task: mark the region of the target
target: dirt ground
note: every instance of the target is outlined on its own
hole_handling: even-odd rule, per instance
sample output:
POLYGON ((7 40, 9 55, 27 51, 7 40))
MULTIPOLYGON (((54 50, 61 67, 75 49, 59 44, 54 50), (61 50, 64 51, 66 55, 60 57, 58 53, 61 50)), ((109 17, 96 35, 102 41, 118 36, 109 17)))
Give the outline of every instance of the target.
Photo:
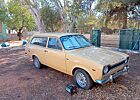
POLYGON ((139 68, 140 62, 140 54, 128 53, 130 56, 130 69, 129 74, 125 76, 121 76, 116 79, 115 79, 114 83, 108 83, 103 85, 99 85, 97 84, 90 90, 86 90, 78 89, 78 93, 72 96, 68 93, 66 92, 65 88, 68 83, 73 83, 73 81, 72 77, 62 73, 50 68, 44 67, 41 69, 35 69, 33 66, 32 59, 31 59, 24 54, 24 47, 13 47, 15 48, 5 49, 0 49, 0 100, 140 100, 140 66, 139 68))

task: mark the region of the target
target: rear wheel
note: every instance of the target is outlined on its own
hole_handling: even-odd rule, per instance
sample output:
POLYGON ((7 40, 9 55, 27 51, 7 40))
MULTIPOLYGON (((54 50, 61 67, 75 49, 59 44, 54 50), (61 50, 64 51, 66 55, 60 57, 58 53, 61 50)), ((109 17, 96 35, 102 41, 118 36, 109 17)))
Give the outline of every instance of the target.
POLYGON ((35 68, 40 69, 41 68, 41 64, 39 60, 35 55, 33 58, 33 63, 35 68))
POLYGON ((74 74, 74 78, 76 83, 80 88, 87 89, 91 89, 93 86, 93 82, 91 78, 88 73, 81 69, 77 69, 74 74))

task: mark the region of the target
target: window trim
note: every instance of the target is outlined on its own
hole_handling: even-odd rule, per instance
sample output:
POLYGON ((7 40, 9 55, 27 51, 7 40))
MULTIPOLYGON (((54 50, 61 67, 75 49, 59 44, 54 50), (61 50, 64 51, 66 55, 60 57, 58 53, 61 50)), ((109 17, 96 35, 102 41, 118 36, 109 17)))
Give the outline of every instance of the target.
POLYGON ((47 47, 49 49, 56 50, 63 51, 64 51, 64 49, 59 37, 53 36, 48 36, 47 47), (50 37, 51 38, 56 38, 59 42, 62 48, 61 50, 60 49, 56 49, 50 48, 48 46, 50 37))
POLYGON ((35 36, 37 37, 33 37, 30 42, 31 45, 33 45, 45 48, 47 47, 49 37, 39 37, 35 36), (36 44, 31 43, 34 38, 47 38, 46 46, 34 45, 36 44))

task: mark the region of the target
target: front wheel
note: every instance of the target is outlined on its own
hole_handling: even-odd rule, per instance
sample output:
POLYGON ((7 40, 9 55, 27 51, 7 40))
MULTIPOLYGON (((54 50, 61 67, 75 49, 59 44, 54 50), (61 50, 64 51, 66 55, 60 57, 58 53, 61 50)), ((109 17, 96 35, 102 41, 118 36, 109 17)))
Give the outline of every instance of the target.
POLYGON ((41 64, 38 58, 36 57, 37 56, 33 57, 33 63, 35 68, 40 69, 41 68, 41 64))
POLYGON ((93 82, 91 78, 88 73, 81 69, 77 69, 74 74, 74 79, 77 84, 80 88, 87 89, 91 89, 93 86, 93 82))

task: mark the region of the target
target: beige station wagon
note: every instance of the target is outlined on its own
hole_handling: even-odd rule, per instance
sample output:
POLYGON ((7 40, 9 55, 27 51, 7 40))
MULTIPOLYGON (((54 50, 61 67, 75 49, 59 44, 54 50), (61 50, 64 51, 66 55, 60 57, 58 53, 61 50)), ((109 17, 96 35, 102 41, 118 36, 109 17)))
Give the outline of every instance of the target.
POLYGON ((93 83, 103 84, 113 80, 115 78, 128 72, 129 66, 128 67, 129 56, 126 54, 119 52, 96 47, 91 44, 83 35, 75 33, 45 33, 43 34, 39 33, 41 34, 36 34, 32 37, 30 42, 27 45, 25 50, 27 54, 31 57, 32 57, 34 65, 36 68, 40 69, 42 65, 46 65, 52 68, 67 74, 74 76, 74 79, 78 86, 84 89, 89 89, 93 87, 93 83))

